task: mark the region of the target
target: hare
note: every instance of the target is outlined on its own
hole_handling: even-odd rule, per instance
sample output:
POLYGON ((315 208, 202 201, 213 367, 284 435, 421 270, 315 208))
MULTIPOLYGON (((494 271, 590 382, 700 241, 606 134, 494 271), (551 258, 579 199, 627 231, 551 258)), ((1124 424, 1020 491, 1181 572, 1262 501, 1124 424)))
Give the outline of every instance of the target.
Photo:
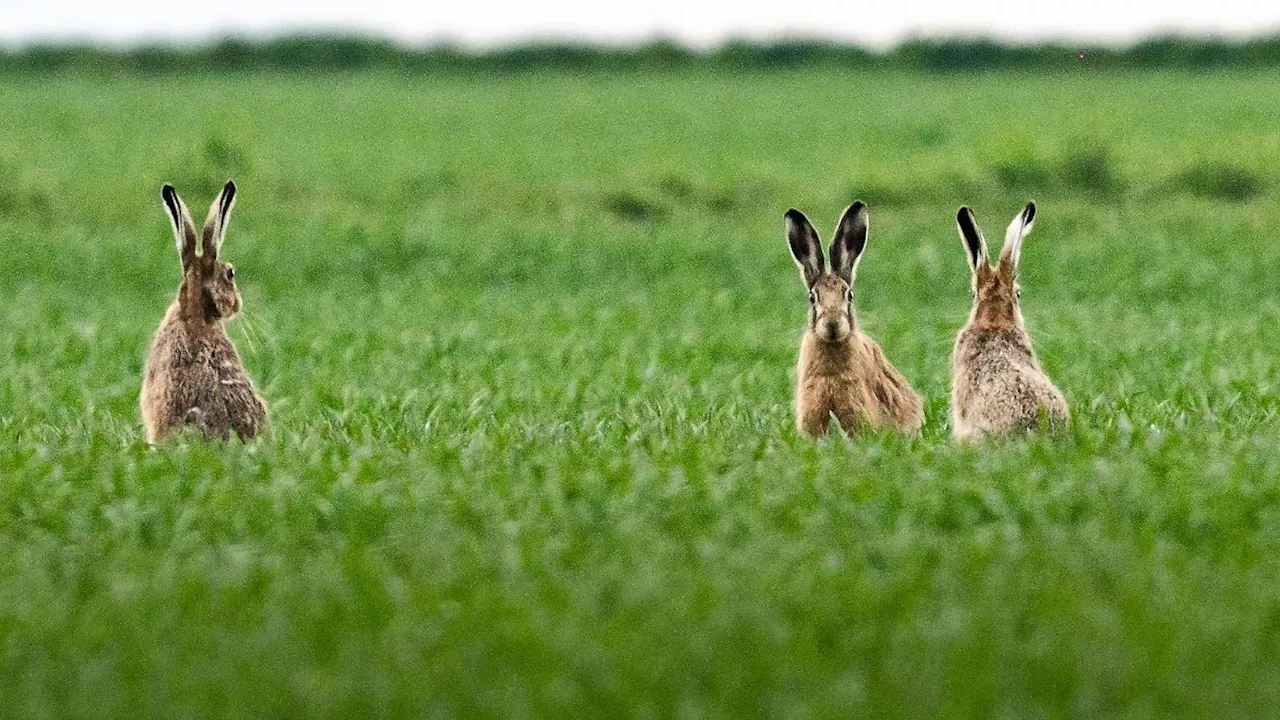
POLYGON ((242 305, 232 265, 218 260, 237 187, 229 181, 214 201, 204 226, 201 252, 198 256, 196 229, 187 208, 172 186, 165 184, 161 195, 172 225, 184 275, 176 299, 168 309, 150 347, 145 366, 140 402, 148 443, 154 444, 165 435, 187 428, 197 429, 207 438, 227 438, 233 429, 241 438, 250 438, 263 429, 267 419, 267 408, 244 369, 239 356, 222 323, 237 313, 242 305))
POLYGON ((987 436, 1005 436, 1020 430, 1063 429, 1070 420, 1066 399, 1041 369, 1025 327, 1020 307, 1021 290, 1016 279, 1022 242, 1032 229, 1036 208, 1030 202, 1008 227, 1004 245, 995 268, 990 267, 985 240, 969 207, 960 207, 957 217, 958 229, 964 243, 972 270, 973 306, 968 322, 958 335, 954 348, 951 407, 953 435, 961 441, 975 441, 987 436))
POLYGON ((832 415, 847 434, 869 427, 919 433, 924 421, 921 400, 872 339, 859 330, 853 306, 853 279, 868 237, 868 218, 866 205, 858 201, 845 210, 829 250, 831 269, 826 268, 818 235, 803 213, 791 208, 785 215, 787 240, 809 293, 808 325, 802 339, 798 362, 795 407, 797 430, 811 436, 826 435, 832 415))

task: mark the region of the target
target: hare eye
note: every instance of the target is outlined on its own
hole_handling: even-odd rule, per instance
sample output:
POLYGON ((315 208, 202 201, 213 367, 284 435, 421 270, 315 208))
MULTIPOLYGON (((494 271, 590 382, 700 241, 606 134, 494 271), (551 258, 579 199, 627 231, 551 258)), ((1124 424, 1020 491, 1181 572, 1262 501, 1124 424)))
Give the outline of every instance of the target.
POLYGON ((809 291, 809 302, 816 305, 817 301, 817 295, 816 291, 809 291))
POLYGON ((225 274, 228 281, 234 280, 235 274, 234 268, 228 267, 225 274))
POLYGON ((1022 292, 1020 288, 1016 288, 1015 291, 1015 298, 1020 299, 1022 295, 1022 292))

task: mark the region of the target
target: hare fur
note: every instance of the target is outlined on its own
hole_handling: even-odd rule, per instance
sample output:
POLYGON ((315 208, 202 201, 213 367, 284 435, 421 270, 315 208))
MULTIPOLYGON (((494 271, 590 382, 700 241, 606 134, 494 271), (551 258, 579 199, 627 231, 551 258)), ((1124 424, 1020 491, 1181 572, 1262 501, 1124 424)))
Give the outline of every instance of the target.
POLYGON ((831 268, 827 269, 817 233, 804 215, 793 208, 785 216, 788 243, 809 293, 808 324, 802 339, 797 369, 795 415, 798 431, 811 436, 825 436, 833 416, 845 433, 851 434, 865 428, 898 430, 918 434, 924 422, 921 400, 906 380, 891 364, 877 343, 859 329, 853 305, 853 281, 868 235, 867 208, 859 201, 845 210, 829 250, 831 268))
POLYGON ((1039 429, 1062 430, 1070 422, 1066 399, 1042 369, 1032 347, 1020 308, 1020 287, 1016 277, 1022 242, 1032 229, 1036 205, 1029 203, 1010 225, 996 267, 990 265, 985 241, 971 211, 965 206, 958 211, 957 222, 972 270, 973 306, 968 322, 957 336, 953 355, 951 408, 953 434, 958 440, 967 441, 1039 429))
POLYGON ((201 255, 197 253, 195 227, 185 204, 169 184, 162 189, 162 198, 173 228, 181 260, 183 277, 177 297, 168 309, 152 343, 146 360, 140 401, 147 442, 153 444, 165 436, 187 428, 198 430, 206 438, 228 438, 232 430, 243 439, 251 438, 263 429, 267 420, 267 407, 244 368, 237 351, 222 323, 240 311, 242 303, 231 264, 218 260, 237 188, 229 181, 215 200, 203 228, 201 255))

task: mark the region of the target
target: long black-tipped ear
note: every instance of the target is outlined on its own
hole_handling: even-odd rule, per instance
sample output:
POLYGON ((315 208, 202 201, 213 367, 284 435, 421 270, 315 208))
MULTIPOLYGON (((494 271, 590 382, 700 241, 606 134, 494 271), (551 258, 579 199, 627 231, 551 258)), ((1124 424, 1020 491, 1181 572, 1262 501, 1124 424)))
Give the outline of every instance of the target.
POLYGON ((980 265, 984 265, 989 263, 985 240, 973 214, 967 206, 962 206, 959 210, 957 216, 957 224, 960 235, 965 244, 971 267, 975 272, 980 265))
POLYGON ((833 272, 848 284, 852 284, 857 265, 865 248, 868 236, 868 214, 866 205, 859 200, 847 208, 841 218, 829 251, 829 255, 833 272))
POLYGON ((233 181, 228 181, 211 206, 203 230, 203 246, 202 253, 210 261, 216 260, 221 246, 225 239, 227 226, 236 195, 236 187, 233 181))
POLYGON ((182 265, 184 269, 194 262, 196 255, 196 246, 197 238, 194 224, 185 204, 171 185, 165 184, 162 188, 162 197, 163 203, 170 220, 175 239, 175 243, 180 255, 182 265))
POLYGON ((825 263, 818 235, 806 217, 799 210, 789 209, 785 215, 786 234, 792 255, 802 272, 802 276, 806 286, 811 288, 823 274, 825 270, 825 263))

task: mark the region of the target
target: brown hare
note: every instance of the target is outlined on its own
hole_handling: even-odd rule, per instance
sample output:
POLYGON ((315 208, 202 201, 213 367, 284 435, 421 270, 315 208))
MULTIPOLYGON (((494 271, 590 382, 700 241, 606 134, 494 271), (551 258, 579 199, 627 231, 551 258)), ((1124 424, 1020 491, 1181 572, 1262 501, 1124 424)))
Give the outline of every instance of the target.
POLYGON ((267 408, 244 369, 239 356, 222 323, 236 314, 243 306, 232 266, 218 259, 236 192, 235 184, 229 181, 214 201, 203 229, 201 254, 197 254, 197 232, 188 210, 171 185, 163 186, 162 199, 169 215, 181 260, 183 278, 176 299, 169 308, 148 351, 140 400, 147 442, 153 444, 166 435, 187 428, 196 429, 207 438, 227 438, 232 430, 246 440, 262 430, 267 420, 267 408))
POLYGON ((971 211, 966 207, 960 207, 957 218, 959 232, 964 242, 972 270, 973 306, 968 322, 958 335, 954 349, 951 405, 953 434, 958 440, 973 441, 989 436, 1006 436, 1016 431, 1065 428, 1070 419, 1066 399, 1044 373, 1033 350, 1020 309, 1020 288, 1016 278, 1022 242, 1032 229, 1036 208, 1030 202, 1009 226, 997 266, 991 267, 984 238, 971 211))
POLYGON ((826 435, 832 415, 847 434, 869 427, 919 433, 924 421, 921 400, 900 373, 890 364, 879 346, 859 329, 853 307, 853 280, 868 237, 867 208, 858 201, 845 210, 829 250, 831 267, 827 270, 818 235, 805 216, 794 208, 785 214, 787 240, 809 293, 808 325, 802 339, 798 363, 795 408, 797 429, 811 436, 826 435))

